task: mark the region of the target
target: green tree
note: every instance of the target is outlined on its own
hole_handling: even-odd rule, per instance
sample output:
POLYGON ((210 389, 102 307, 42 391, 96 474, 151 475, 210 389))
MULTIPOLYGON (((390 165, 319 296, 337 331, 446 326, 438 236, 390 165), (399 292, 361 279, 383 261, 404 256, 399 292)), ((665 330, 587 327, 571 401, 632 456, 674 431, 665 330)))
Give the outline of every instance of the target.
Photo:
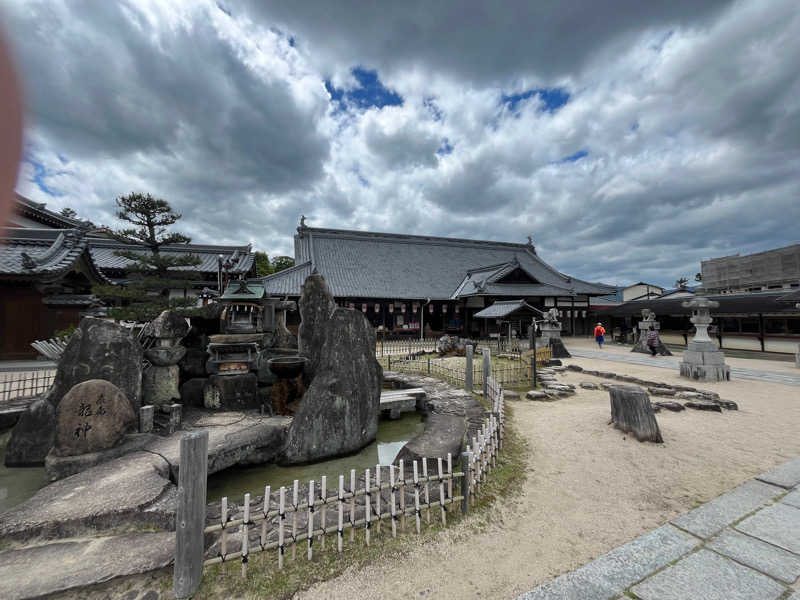
POLYGON ((279 256, 272 259, 272 268, 275 273, 288 268, 294 266, 294 259, 288 256, 279 256))
POLYGON ((152 320, 165 309, 193 306, 197 301, 192 298, 169 298, 169 289, 187 289, 189 279, 195 274, 190 270, 175 270, 180 267, 197 266, 201 262, 197 256, 189 254, 162 253, 163 246, 171 244, 189 243, 190 238, 180 233, 168 231, 168 227, 180 219, 181 215, 174 212, 167 201, 153 197, 149 194, 132 193, 116 199, 118 218, 134 226, 109 232, 116 239, 131 245, 131 249, 118 250, 113 253, 130 261, 125 269, 131 280, 124 286, 105 285, 95 286, 94 292, 105 300, 113 301, 117 305, 108 312, 114 319, 142 321, 152 320))
POLYGON ((263 277, 274 272, 267 253, 260 251, 256 251, 254 255, 256 270, 256 277, 263 277))
POLYGON ((695 274, 695 281, 700 282, 702 282, 702 273, 699 272, 695 274))

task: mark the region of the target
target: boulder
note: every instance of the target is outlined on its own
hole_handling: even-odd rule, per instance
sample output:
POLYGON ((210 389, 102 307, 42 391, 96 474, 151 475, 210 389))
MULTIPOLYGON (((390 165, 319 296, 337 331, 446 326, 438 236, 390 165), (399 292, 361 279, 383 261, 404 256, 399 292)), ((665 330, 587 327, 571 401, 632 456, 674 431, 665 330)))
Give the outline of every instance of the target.
POLYGON ((43 398, 34 401, 21 416, 13 430, 6 448, 4 463, 8 467, 21 467, 40 466, 44 464, 45 459, 53 444, 55 433, 55 409, 51 403, 43 398))
POLYGON ((70 389, 79 383, 93 379, 102 379, 110 382, 119 388, 129 400, 136 412, 141 404, 143 351, 139 343, 131 334, 130 330, 104 320, 84 317, 71 337, 59 361, 53 385, 47 393, 48 400, 55 406, 70 389))
POLYGON ((567 369, 578 372, 582 372, 584 370, 581 366, 574 364, 569 364, 568 366, 567 364, 567 369))
POLYGON ((185 317, 178 312, 173 310, 165 310, 155 319, 145 326, 144 335, 164 339, 173 339, 177 340, 186 336, 189 331, 189 327, 185 317))
POLYGON ((187 407, 196 407, 200 408, 204 406, 204 388, 207 383, 208 379, 203 377, 198 377, 190 379, 180 386, 180 395, 181 403, 187 407))
POLYGON ((653 405, 661 408, 675 412, 679 412, 685 410, 685 407, 681 403, 674 401, 660 401, 653 403, 653 405))
POLYGON ((542 400, 547 398, 547 394, 543 391, 535 390, 530 390, 525 394, 526 399, 531 400, 542 400))
POLYGON ((179 381, 179 368, 177 365, 167 366, 156 366, 154 365, 144 371, 143 379, 142 383, 143 387, 143 397, 146 404, 151 404, 164 410, 171 404, 180 400, 179 381))
POLYGON ((305 373, 308 387, 300 403, 288 432, 283 461, 288 464, 301 463, 351 453, 370 443, 376 438, 383 371, 375 357, 376 334, 373 328, 361 312, 344 308, 337 308, 332 295, 323 277, 313 273, 304 281, 300 303, 299 354, 309 359, 305 373))
POLYGON ((582 382, 579 384, 581 388, 588 389, 598 389, 598 385, 592 382, 582 382))
POLYGON ((675 396, 677 392, 674 389, 662 387, 649 387, 648 392, 653 395, 659 396, 663 396, 668 397, 675 396))
POLYGON ((504 399, 507 400, 520 400, 520 396, 517 392, 510 390, 504 390, 504 399))
POLYGON ((118 387, 107 381, 96 379, 76 384, 62 399, 56 409, 56 429, 53 452, 57 456, 72 456, 105 450, 118 444, 125 434, 135 432, 137 428, 137 419, 129 401, 118 387))
POLYGON ((206 408, 213 409, 238 410, 260 409, 260 401, 257 391, 257 377, 253 372, 235 375, 210 375, 203 389, 203 403, 206 408))
POLYGON ((180 345, 172 346, 158 346, 147 349, 144 353, 144 357, 155 366, 171 366, 177 364, 183 359, 187 352, 186 348, 180 345))
POLYGON ((684 405, 689 408, 707 411, 722 412, 722 407, 715 402, 706 400, 699 399, 701 400, 693 400, 685 403, 684 405))
POLYGON ((664 443, 654 414, 654 410, 647 393, 639 387, 623 385, 614 385, 609 388, 611 409, 611 422, 617 428, 626 433, 630 432, 640 441, 648 441, 658 443, 664 443))
POLYGON ((456 356, 464 356, 466 352, 466 341, 455 336, 443 335, 437 342, 436 352, 441 355, 456 356))

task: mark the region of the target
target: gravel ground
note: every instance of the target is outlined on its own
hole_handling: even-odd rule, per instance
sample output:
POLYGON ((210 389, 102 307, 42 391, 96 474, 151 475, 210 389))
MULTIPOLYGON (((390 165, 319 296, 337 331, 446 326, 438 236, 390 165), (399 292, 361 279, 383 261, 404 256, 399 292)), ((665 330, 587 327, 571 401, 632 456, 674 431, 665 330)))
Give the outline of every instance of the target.
MULTIPOLYGON (((749 381, 695 385, 739 403, 740 411, 715 413, 687 410, 681 413, 661 412, 657 417, 665 443, 660 445, 641 443, 609 426, 608 392, 580 389, 575 396, 548 403, 515 401, 516 426, 530 444, 526 481, 521 496, 498 505, 489 520, 480 517, 468 519, 399 562, 379 561, 362 570, 353 570, 294 596, 299 599, 336 598, 511 598, 600 555, 800 453, 797 425, 800 420, 800 395, 795 387, 749 381)), ((571 359, 568 363, 671 383, 693 385, 669 370, 590 359, 571 359)), ((733 358, 730 362, 750 368, 778 371, 787 367, 781 363, 733 358)), ((558 380, 572 383, 605 380, 568 372, 558 380)))

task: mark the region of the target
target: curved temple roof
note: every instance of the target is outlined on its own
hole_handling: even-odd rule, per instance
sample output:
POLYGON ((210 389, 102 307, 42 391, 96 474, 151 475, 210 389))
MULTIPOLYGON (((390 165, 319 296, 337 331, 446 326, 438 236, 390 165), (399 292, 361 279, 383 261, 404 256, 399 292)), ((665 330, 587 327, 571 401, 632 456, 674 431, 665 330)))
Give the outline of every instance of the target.
POLYGON ((335 297, 347 297, 413 299, 426 298, 445 300, 475 295, 540 296, 603 295, 615 292, 613 287, 585 282, 562 274, 539 258, 532 245, 438 237, 300 227, 295 238, 295 267, 263 278, 267 291, 275 295, 299 295, 302 282, 314 269, 323 274, 335 297), (504 282, 506 277, 517 271, 522 275, 514 282, 504 282))

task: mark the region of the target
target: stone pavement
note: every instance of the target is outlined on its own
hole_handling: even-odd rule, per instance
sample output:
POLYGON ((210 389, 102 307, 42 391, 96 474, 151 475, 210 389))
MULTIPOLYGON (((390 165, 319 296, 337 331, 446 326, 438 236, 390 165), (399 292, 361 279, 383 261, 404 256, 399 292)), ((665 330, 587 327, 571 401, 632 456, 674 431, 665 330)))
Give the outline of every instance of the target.
POLYGON ((703 505, 577 569, 519 596, 517 600, 611 600, 633 598, 644 600, 800 600, 800 456, 741 485, 703 505))
MULTIPOLYGON (((570 353, 575 357, 596 359, 624 363, 672 369, 678 372, 680 360, 666 357, 653 357, 646 355, 630 353, 624 354, 607 351, 578 349, 574 350, 570 349, 570 353)), ((800 386, 800 372, 796 374, 757 370, 731 366, 731 379, 743 379, 775 383, 796 386, 800 386)))

